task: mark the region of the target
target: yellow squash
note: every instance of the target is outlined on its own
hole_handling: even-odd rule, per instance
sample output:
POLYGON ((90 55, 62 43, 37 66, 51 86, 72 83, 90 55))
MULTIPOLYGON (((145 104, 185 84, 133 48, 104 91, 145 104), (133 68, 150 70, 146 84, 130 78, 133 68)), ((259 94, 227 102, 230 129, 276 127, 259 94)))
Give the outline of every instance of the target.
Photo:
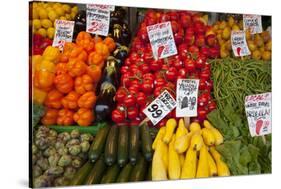
POLYGON ((169 179, 173 180, 178 179, 180 178, 181 170, 181 166, 180 162, 179 155, 174 149, 175 135, 172 138, 171 142, 169 144, 169 151, 168 149, 169 156, 168 171, 169 179))
POLYGON ((152 149, 155 150, 157 143, 159 140, 162 140, 165 133, 166 127, 161 127, 158 132, 156 136, 152 145, 152 149))
POLYGON ((176 131, 176 139, 180 138, 182 136, 187 134, 188 132, 187 128, 185 126, 183 118, 182 117, 179 121, 177 130, 176 131))
POLYGON ((216 162, 217 166, 218 174, 218 176, 230 176, 230 172, 228 167, 226 163, 221 159, 221 154, 220 156, 219 152, 216 151, 215 147, 211 147, 210 150, 211 153, 216 162))
POLYGON ((200 151, 200 150, 203 145, 204 144, 203 139, 200 133, 201 132, 196 132, 192 135, 191 139, 190 146, 191 149, 196 151, 200 151))
POLYGON ((187 151, 183 167, 182 166, 181 179, 184 179, 195 178, 196 174, 197 160, 197 151, 192 150, 194 149, 189 148, 189 150, 187 151))
POLYGON ((175 129, 177 125, 176 119, 172 118, 170 118, 166 123, 166 130, 165 134, 163 138, 163 142, 167 144, 169 144, 169 142, 170 142, 175 129))
POLYGON ((208 160, 208 156, 207 152, 208 153, 207 149, 205 145, 204 144, 200 150, 200 152, 198 164, 196 176, 196 178, 204 178, 209 177, 209 173, 208 160))
POLYGON ((157 143, 155 151, 153 156, 152 163, 152 180, 167 180, 167 171, 164 163, 163 156, 163 149, 165 144, 164 144, 160 139, 158 143, 157 143))

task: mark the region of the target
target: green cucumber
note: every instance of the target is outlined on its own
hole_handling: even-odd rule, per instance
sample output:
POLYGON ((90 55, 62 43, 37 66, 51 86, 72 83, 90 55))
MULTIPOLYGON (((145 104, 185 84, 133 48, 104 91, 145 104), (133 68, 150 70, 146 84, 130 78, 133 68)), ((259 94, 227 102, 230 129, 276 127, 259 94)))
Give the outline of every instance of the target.
POLYGON ((133 167, 134 166, 130 163, 127 163, 127 164, 121 171, 118 177, 116 182, 122 183, 129 182, 131 171, 133 167))
POLYGON ((150 161, 149 166, 147 173, 146 178, 147 181, 151 181, 152 179, 152 162, 151 163, 150 161))
POLYGON ((144 156, 147 161, 151 161, 152 159, 153 150, 152 149, 152 141, 151 136, 149 132, 149 129, 147 124, 144 124, 140 126, 140 132, 142 144, 142 151, 144 156))
POLYGON ((88 154, 89 158, 89 159, 91 162, 95 162, 99 157, 102 152, 103 152, 105 145, 106 140, 108 133, 109 129, 110 131, 110 126, 107 125, 99 130, 96 136, 94 141, 91 146, 88 154))
POLYGON ((128 142, 129 138, 128 133, 128 126, 124 126, 119 126, 119 130, 118 143, 118 163, 120 167, 121 167, 125 166, 128 160, 128 142))
POLYGON ((137 160, 137 158, 139 150, 139 126, 132 126, 130 127, 129 144, 129 156, 130 162, 134 165, 136 164, 137 160))
POLYGON ((145 159, 142 155, 139 155, 139 157, 137 163, 133 168, 130 176, 130 181, 134 182, 137 181, 143 181, 145 178, 147 167, 147 163, 145 159))
POLYGON ((95 164, 93 164, 89 161, 88 161, 78 170, 73 178, 70 183, 69 186, 73 186, 82 185, 87 177, 89 173, 92 169, 94 165, 95 164))
POLYGON ((102 178, 101 183, 101 184, 110 183, 114 183, 116 180, 120 170, 119 166, 116 164, 114 164, 114 165, 108 168, 108 169, 102 178))
POLYGON ((108 166, 112 166, 116 161, 117 156, 118 138, 118 128, 116 125, 111 127, 108 135, 105 147, 105 162, 108 166))
POLYGON ((95 184, 99 184, 107 167, 105 163, 104 162, 104 158, 102 155, 97 161, 94 166, 93 168, 86 179, 84 183, 86 185, 95 184))
POLYGON ((66 126, 56 125, 48 126, 48 128, 52 129, 59 133, 65 132, 69 132, 69 134, 72 130, 76 129, 79 130, 80 133, 88 133, 94 135, 96 135, 99 130, 107 125, 107 123, 99 123, 96 125, 84 127, 78 126, 79 125, 75 126, 66 126))

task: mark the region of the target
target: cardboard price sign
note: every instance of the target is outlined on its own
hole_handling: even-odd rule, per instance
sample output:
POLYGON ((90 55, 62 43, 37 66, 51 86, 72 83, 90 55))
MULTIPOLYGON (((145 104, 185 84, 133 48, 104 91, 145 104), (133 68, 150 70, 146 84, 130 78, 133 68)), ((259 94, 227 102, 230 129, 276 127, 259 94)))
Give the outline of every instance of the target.
POLYGON ((143 112, 150 120, 153 124, 154 125, 155 125, 160 121, 169 113, 176 107, 176 102, 169 92, 166 90, 165 90, 152 102, 143 110, 143 112))
POLYGON ((243 26, 244 30, 249 30, 251 34, 260 33, 263 31, 262 26, 262 20, 260 15, 251 15, 245 14, 247 15, 243 15, 243 26))
POLYGON ((147 29, 148 35, 152 49, 153 53, 155 59, 160 59, 164 58, 177 54, 177 50, 174 39, 171 24, 171 22, 163 22, 165 23, 154 24, 156 25, 147 26, 147 29))
POLYGON ((232 48, 233 52, 236 57, 240 57, 250 55, 251 53, 248 47, 244 31, 232 31, 231 36, 231 40, 232 48))
POLYGON ((53 42, 52 46, 57 47, 62 51, 63 51, 64 46, 65 42, 72 42, 74 27, 74 21, 58 20, 56 20, 55 23, 55 33, 53 42))
POLYGON ((199 80, 197 79, 178 79, 177 82, 177 95, 176 99, 177 103, 176 110, 176 117, 193 117, 197 116, 197 102, 198 96, 199 80))
POLYGON ((110 11, 112 8, 111 6, 107 5, 101 5, 91 4, 87 4, 86 17, 86 31, 90 33, 98 35, 107 36, 109 31, 110 17, 110 11))
POLYGON ((270 93, 266 93, 254 95, 246 96, 245 101, 245 110, 248 122, 248 124, 251 136, 260 136, 268 134, 272 133, 271 132, 271 91, 270 93))

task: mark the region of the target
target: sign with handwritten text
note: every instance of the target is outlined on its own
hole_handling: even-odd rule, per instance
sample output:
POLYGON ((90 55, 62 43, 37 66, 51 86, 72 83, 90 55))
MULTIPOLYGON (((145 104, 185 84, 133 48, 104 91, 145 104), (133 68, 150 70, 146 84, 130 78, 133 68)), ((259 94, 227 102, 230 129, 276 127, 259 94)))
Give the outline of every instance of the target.
POLYGON ((248 124, 251 136, 260 136, 268 134, 272 133, 271 132, 271 113, 272 109, 271 108, 271 103, 272 105, 271 98, 271 92, 259 94, 254 95, 246 96, 245 101, 245 110, 248 122, 248 124))
POLYGON ((243 26, 244 30, 249 30, 251 34, 260 33, 263 31, 262 26, 262 20, 260 15, 252 15, 247 14, 243 15, 243 26))
POLYGON ((74 21, 58 20, 56 20, 55 23, 55 33, 53 42, 52 46, 57 47, 62 51, 63 51, 64 46, 65 42, 72 42, 74 27, 74 21))
POLYGON ((232 31, 231 34, 231 40, 232 48, 233 52, 236 57, 240 57, 250 55, 251 53, 248 47, 245 35, 245 31, 232 31))
POLYGON ((147 26, 147 30, 150 42, 152 49, 153 54, 155 59, 160 59, 164 58, 177 54, 177 49, 175 43, 171 25, 171 22, 162 22, 164 23, 154 24, 156 25, 147 26))

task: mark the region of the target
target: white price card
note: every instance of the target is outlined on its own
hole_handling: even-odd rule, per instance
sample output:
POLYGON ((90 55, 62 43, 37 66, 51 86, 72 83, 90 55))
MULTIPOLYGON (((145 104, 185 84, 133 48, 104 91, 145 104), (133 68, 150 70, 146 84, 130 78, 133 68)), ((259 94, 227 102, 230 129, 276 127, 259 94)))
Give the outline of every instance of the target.
POLYGON ((177 91, 176 100, 177 104, 176 109, 176 117, 196 117, 197 115, 197 102, 198 96, 199 80, 197 79, 178 79, 177 82, 177 91))
POLYGON ((262 33, 263 29, 262 28, 262 20, 260 15, 254 15, 244 14, 243 17, 243 26, 244 30, 249 30, 251 34, 262 33))
POLYGON ((267 92, 269 93, 265 93, 247 96, 245 98, 245 110, 248 122, 250 133, 252 137, 256 136, 260 136, 264 135, 272 133, 271 132, 272 127, 271 124, 271 110, 272 112, 271 105, 272 103, 271 98, 271 92, 267 92))
POLYGON ((74 27, 74 21, 58 20, 56 20, 55 23, 55 33, 53 42, 52 46, 57 47, 62 51, 63 51, 64 46, 65 42, 72 42, 74 27))
POLYGON ((165 90, 153 101, 143 110, 143 112, 150 120, 153 124, 154 125, 155 125, 160 121, 169 113, 176 107, 176 102, 175 100, 170 93, 166 90, 165 90))
POLYGON ((147 26, 147 29, 148 35, 152 49, 153 53, 155 59, 160 59, 164 58, 177 54, 177 49, 175 43, 171 25, 171 22, 162 22, 164 23, 154 24, 156 25, 147 26))
POLYGON ((245 31, 232 31, 231 34, 231 40, 232 48, 233 52, 236 57, 240 57, 250 55, 251 53, 248 47, 245 35, 245 31))
POLYGON ((87 4, 86 15, 86 31, 90 33, 98 35, 107 36, 109 31, 110 19, 110 11, 112 8, 111 6, 107 5, 101 5, 91 4, 87 4))

